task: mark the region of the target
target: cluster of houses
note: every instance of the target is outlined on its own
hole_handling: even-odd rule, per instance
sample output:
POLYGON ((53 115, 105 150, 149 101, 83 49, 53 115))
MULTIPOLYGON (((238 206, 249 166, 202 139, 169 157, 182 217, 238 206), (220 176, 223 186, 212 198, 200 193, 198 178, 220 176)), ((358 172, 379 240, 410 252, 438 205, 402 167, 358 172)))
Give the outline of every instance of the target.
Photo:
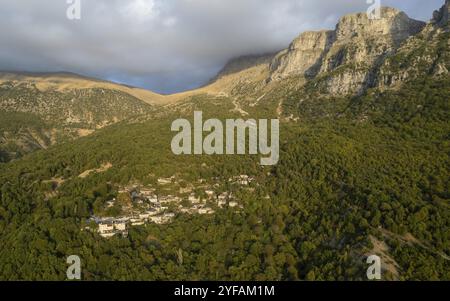
POLYGON ((247 175, 238 175, 240 176, 236 176, 231 178, 230 177, 228 181, 232 183, 237 184, 244 186, 248 186, 249 185, 256 180, 254 178, 247 175))
POLYGON ((169 223, 175 217, 175 213, 170 213, 158 214, 156 210, 155 212, 147 212, 135 215, 129 216, 125 216, 116 218, 110 217, 104 218, 94 217, 92 218, 98 226, 98 232, 101 236, 105 238, 109 238, 117 234, 119 234, 125 237, 128 235, 128 230, 130 226, 141 226, 146 224, 146 223, 165 224, 169 223))
MULTIPOLYGON (((98 233, 106 239, 118 234, 124 236, 128 236, 128 230, 130 226, 140 226, 149 223, 160 224, 166 224, 171 222, 175 216, 175 212, 186 214, 198 214, 203 215, 215 213, 214 206, 221 208, 229 207, 232 208, 243 208, 235 199, 231 192, 227 192, 217 193, 208 187, 204 191, 204 197, 200 197, 190 189, 180 189, 180 192, 188 193, 183 197, 171 195, 159 196, 155 193, 156 189, 134 185, 119 189, 118 193, 127 195, 131 198, 132 204, 126 207, 122 207, 123 211, 122 216, 116 218, 110 217, 103 218, 97 217, 91 218, 98 226, 98 233)), ((254 179, 245 175, 230 178, 229 182, 245 186, 250 184, 254 179)), ((173 177, 171 178, 162 178, 158 179, 158 185, 165 186, 173 183, 173 177)), ((107 207, 114 207, 117 201, 114 199, 107 202, 107 207)))
POLYGON ((98 225, 98 231, 101 236, 105 238, 109 238, 117 234, 122 234, 125 238, 128 234, 128 219, 119 219, 109 218, 101 219, 93 218, 94 220, 98 225))

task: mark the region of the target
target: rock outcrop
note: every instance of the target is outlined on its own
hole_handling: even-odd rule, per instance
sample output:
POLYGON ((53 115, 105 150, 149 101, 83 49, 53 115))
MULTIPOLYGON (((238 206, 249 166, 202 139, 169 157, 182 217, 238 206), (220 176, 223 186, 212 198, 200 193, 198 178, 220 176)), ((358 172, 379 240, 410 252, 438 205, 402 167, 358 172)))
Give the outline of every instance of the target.
POLYGON ((304 76, 308 78, 321 77, 326 77, 323 82, 325 88, 329 93, 338 94, 348 94, 361 92, 366 86, 373 84, 374 71, 382 62, 385 56, 393 52, 403 41, 419 32, 425 27, 425 23, 411 19, 403 12, 393 8, 384 7, 381 11, 381 20, 370 20, 366 13, 353 14, 341 18, 334 31, 307 32, 302 34, 291 44, 289 48, 279 53, 271 63, 271 80, 278 80, 292 76, 304 76))
POLYGON ((270 68, 272 72, 272 79, 281 79, 288 76, 295 75, 315 76, 320 68, 321 61, 324 55, 331 46, 335 39, 335 35, 334 31, 319 31, 317 32, 307 32, 303 33, 290 44, 289 48, 278 53, 271 63, 270 68))
POLYGON ((444 27, 449 25, 450 7, 450 0, 446 0, 445 4, 442 6, 440 10, 436 10, 433 14, 432 23, 437 25, 441 27, 444 27))
POLYGON ((369 19, 366 13, 360 13, 348 15, 341 18, 336 28, 336 32, 337 40, 342 40, 356 38, 388 37, 397 42, 404 40, 410 36, 415 34, 421 30, 425 26, 425 22, 418 21, 410 18, 403 12, 394 8, 386 7, 381 8, 381 19, 369 19))
POLYGON ((445 76, 449 73, 450 67, 450 41, 448 40, 449 22, 450 0, 446 0, 441 9, 434 12, 431 20, 421 32, 409 39, 396 50, 395 55, 388 57, 378 71, 375 86, 379 88, 389 88, 400 85, 404 82, 424 75, 425 74, 437 77, 445 76))

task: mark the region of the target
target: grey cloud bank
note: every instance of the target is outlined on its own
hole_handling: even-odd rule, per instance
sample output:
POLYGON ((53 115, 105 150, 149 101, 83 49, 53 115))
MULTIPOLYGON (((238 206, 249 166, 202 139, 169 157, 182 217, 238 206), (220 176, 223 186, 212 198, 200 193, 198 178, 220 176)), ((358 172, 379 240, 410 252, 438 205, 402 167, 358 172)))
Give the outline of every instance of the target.
MULTIPOLYGON (((129 0, 82 0, 81 20, 69 20, 65 17, 68 6, 65 0, 2 0, 0 6, 0 69, 37 72, 68 71, 142 87, 161 93, 171 93, 197 87, 212 78, 229 59, 240 55, 264 53, 284 48, 302 31, 332 28, 342 15, 353 12, 366 11, 368 5, 365 0, 129 0)), ((415 19, 428 20, 433 11, 443 5, 443 0, 382 0, 382 5, 399 8, 415 19)))

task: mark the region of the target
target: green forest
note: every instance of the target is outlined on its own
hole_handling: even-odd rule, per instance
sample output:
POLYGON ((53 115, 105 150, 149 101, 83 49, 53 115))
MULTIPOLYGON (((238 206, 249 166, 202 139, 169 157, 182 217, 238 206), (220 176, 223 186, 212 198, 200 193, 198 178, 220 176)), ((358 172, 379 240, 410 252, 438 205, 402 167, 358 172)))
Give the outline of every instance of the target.
MULTIPOLYGON (((395 261, 394 268, 384 272, 384 280, 450 280, 449 257, 450 251, 449 168, 450 134, 449 113, 450 78, 444 77, 438 80, 424 77, 404 85, 401 89, 384 91, 370 90, 362 96, 297 103, 305 91, 274 92, 273 97, 287 97, 284 106, 287 113, 295 113, 299 120, 281 123, 280 162, 275 167, 260 167, 259 156, 174 156, 170 149, 171 121, 179 117, 189 117, 196 108, 201 108, 206 116, 229 118, 231 102, 200 95, 188 100, 190 110, 159 111, 112 125, 89 136, 26 155, 21 159, 0 165, 0 280, 66 280, 67 256, 77 254, 82 260, 82 280, 366 280, 366 256, 378 251, 374 242, 383 241, 386 245, 388 257, 395 261), (179 215, 168 225, 148 225, 131 228, 128 236, 103 239, 96 233, 82 230, 96 203, 102 203, 117 193, 115 187, 137 180, 143 183, 151 182, 154 176, 168 177, 176 173, 186 181, 217 178, 226 179, 242 172, 255 176, 259 184, 255 191, 239 194, 245 209, 238 212, 228 209, 219 210, 211 216, 179 215), (113 165, 109 170, 82 178, 77 176, 84 171, 98 167, 106 161, 113 165), (52 179, 63 179, 57 188, 52 179)), ((260 118, 272 118, 273 103, 267 102, 253 112, 260 118)))

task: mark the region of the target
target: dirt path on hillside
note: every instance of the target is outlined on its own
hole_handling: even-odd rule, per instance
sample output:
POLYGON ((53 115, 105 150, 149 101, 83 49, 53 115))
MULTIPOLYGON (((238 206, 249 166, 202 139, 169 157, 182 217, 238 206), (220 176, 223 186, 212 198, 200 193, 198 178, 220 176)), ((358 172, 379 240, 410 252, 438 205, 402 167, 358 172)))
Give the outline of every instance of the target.
POLYGON ((232 103, 236 107, 232 110, 238 112, 242 115, 244 116, 248 116, 249 114, 249 113, 242 109, 242 108, 238 102, 239 101, 235 98, 234 98, 232 103))

